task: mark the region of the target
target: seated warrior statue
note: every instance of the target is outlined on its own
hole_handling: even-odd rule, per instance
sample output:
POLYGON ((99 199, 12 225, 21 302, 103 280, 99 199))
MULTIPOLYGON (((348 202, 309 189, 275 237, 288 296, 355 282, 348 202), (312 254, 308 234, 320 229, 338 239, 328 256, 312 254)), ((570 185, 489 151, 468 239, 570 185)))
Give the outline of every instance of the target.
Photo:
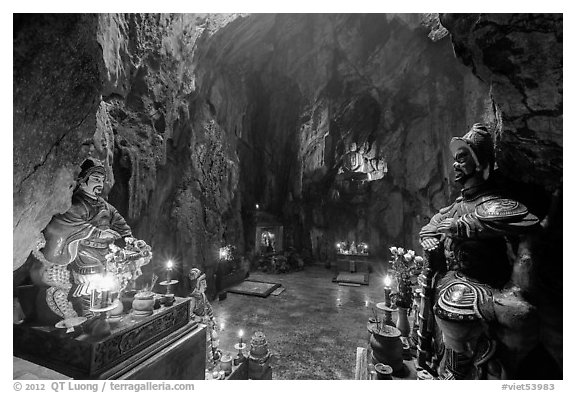
MULTIPOLYGON (((136 241, 132 236, 131 229, 119 212, 99 195, 103 190, 106 174, 104 166, 98 161, 90 158, 82 164, 77 186, 73 194, 71 207, 67 212, 54 216, 44 231, 45 245, 43 249, 34 253, 39 261, 31 271, 31 276, 36 284, 50 287, 46 291, 46 301, 51 311, 63 319, 79 315, 90 317, 94 314, 89 310, 92 291, 96 289, 105 270, 106 257, 110 252, 109 246, 122 237, 127 244, 146 244, 142 241, 136 241)), ((137 268, 149 262, 150 257, 139 259, 137 268)))
POLYGON ((214 365, 214 361, 219 360, 221 352, 218 348, 219 344, 216 322, 213 313, 213 309, 206 296, 205 291, 207 287, 206 279, 206 275, 197 268, 192 268, 189 273, 188 277, 190 281, 192 291, 189 296, 191 297, 190 312, 191 319, 206 325, 206 364, 208 368, 214 365))
POLYGON ((451 205, 441 209, 420 232, 420 242, 431 262, 440 258, 442 266, 429 266, 438 273, 434 294, 433 311, 436 324, 442 339, 444 352, 439 367, 440 379, 453 379, 514 378, 514 367, 535 345, 534 308, 524 299, 522 289, 516 284, 527 281, 520 274, 530 274, 525 270, 515 268, 521 258, 526 258, 526 239, 540 228, 539 221, 523 204, 507 197, 494 186, 491 176, 494 168, 494 147, 491 135, 483 124, 474 124, 468 133, 451 141, 450 148, 454 158, 455 181, 462 185, 461 195, 451 205))

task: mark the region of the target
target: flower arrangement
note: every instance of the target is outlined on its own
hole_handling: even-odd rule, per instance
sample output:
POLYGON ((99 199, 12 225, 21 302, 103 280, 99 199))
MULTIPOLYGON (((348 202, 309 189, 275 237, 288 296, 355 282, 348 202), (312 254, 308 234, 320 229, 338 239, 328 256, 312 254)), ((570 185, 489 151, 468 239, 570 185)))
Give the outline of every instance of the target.
POLYGON ((119 283, 120 291, 129 290, 134 289, 136 279, 142 275, 141 267, 149 263, 152 257, 151 247, 142 240, 131 239, 126 241, 126 246, 122 248, 112 244, 109 245, 109 253, 105 255, 106 260, 105 267, 106 271, 112 274, 119 283))
POLYGON ((392 302, 398 307, 410 308, 412 305, 414 296, 412 286, 412 278, 417 276, 423 266, 424 259, 420 256, 416 256, 414 250, 409 250, 405 251, 402 247, 391 247, 390 250, 393 259, 390 262, 390 266, 396 279, 398 287, 397 292, 392 294, 392 302))

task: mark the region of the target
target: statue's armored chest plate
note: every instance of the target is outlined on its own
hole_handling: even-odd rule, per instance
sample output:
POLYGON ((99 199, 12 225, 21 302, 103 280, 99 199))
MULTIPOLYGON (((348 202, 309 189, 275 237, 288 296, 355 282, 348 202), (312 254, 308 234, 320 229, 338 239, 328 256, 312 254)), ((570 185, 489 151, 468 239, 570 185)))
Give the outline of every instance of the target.
POLYGON ((500 220, 508 218, 519 217, 525 216, 528 212, 527 208, 517 201, 504 198, 498 198, 486 201, 478 205, 475 211, 479 218, 483 220, 500 220))

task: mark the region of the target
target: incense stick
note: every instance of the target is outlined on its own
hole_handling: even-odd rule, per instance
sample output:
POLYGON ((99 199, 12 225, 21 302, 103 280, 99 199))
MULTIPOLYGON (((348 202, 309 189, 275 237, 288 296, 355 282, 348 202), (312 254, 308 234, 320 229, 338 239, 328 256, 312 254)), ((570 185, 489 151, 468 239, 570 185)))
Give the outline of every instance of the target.
POLYGON ((152 291, 157 280, 158 280, 158 276, 154 273, 153 272, 151 285, 150 290, 151 291, 152 291))
POLYGON ((377 331, 380 331, 380 323, 374 308, 372 306, 372 310, 374 317, 376 323, 377 331))

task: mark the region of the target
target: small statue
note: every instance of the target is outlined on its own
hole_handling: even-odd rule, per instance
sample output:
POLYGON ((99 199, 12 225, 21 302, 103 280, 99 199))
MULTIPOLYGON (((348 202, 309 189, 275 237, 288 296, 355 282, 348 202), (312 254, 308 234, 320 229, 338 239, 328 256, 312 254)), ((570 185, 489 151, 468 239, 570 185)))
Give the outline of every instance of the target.
POLYGON ((355 241, 352 241, 351 245, 350 246, 350 254, 357 254, 358 252, 357 247, 355 241))
MULTIPOLYGON (((73 194, 71 207, 66 213, 55 215, 45 229, 43 234, 45 240, 34 253, 38 260, 31 270, 31 277, 37 285, 48 286, 45 300, 50 310, 58 316, 65 319, 79 315, 89 317, 94 314, 90 310, 94 292, 99 289, 105 274, 108 261, 115 252, 113 243, 122 238, 128 246, 137 244, 139 250, 145 250, 130 261, 131 269, 120 269, 124 272, 130 270, 133 281, 141 273, 140 267, 148 263, 152 256, 150 249, 143 241, 134 239, 129 226, 117 210, 98 195, 103 191, 106 174, 104 166, 96 159, 88 159, 82 164, 77 187, 73 194)), ((120 279, 115 278, 114 290, 118 291, 121 286, 120 279)))
POLYGON ((213 309, 206 296, 205 291, 207 287, 206 280, 206 275, 197 268, 192 268, 189 273, 188 277, 190 281, 192 291, 189 296, 191 297, 190 310, 191 308, 190 316, 197 322, 203 323, 207 326, 206 335, 206 364, 212 366, 220 358, 221 352, 218 348, 219 344, 216 321, 213 314, 213 309))
POLYGON ((484 125, 475 123, 464 137, 452 139, 450 146, 454 159, 455 180, 463 186, 462 195, 451 205, 441 209, 420 232, 420 242, 432 264, 428 282, 432 282, 431 274, 437 273, 433 310, 437 327, 441 330, 444 350, 439 372, 442 379, 482 379, 490 377, 497 379, 514 378, 514 368, 535 344, 534 308, 523 297, 526 288, 516 284, 527 281, 518 275, 530 275, 530 270, 513 269, 513 264, 525 264, 530 257, 530 253, 525 253, 527 239, 539 230, 539 220, 520 202, 506 197, 493 183, 491 176, 494 168, 494 147, 490 133, 484 125), (511 262, 508 258, 510 249, 514 254, 511 262))

